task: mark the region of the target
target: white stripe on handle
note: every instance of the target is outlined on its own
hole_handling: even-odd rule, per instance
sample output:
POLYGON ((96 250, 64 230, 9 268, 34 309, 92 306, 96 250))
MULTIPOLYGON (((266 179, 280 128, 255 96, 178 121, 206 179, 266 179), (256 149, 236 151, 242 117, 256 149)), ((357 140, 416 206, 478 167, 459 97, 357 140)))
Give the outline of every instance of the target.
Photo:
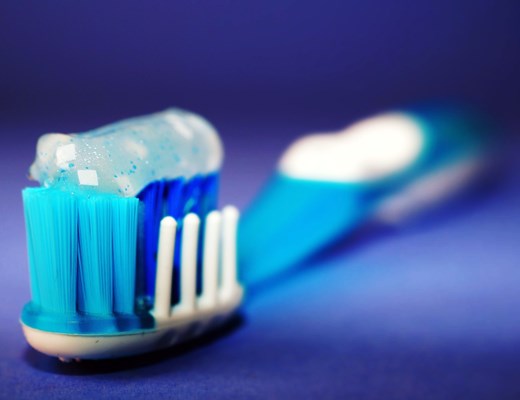
POLYGON ((181 256, 181 293, 179 307, 186 312, 191 312, 195 310, 196 296, 196 278, 198 233, 200 222, 199 218, 196 214, 190 213, 184 218, 183 225, 183 230, 181 256))
POLYGON ((226 206, 222 212, 222 266, 222 283, 220 291, 220 297, 224 300, 232 296, 237 287, 237 261, 236 256, 237 248, 236 244, 237 226, 239 215, 237 208, 230 206, 226 206))
POLYGON ((172 278, 173 264, 176 230, 177 224, 174 218, 167 216, 162 219, 160 225, 159 241, 158 246, 157 265, 154 307, 154 313, 157 318, 169 318, 171 307, 171 296, 172 278))
POLYGON ((203 264, 203 277, 201 302, 206 307, 214 307, 217 303, 218 278, 219 254, 221 230, 221 214, 217 211, 211 211, 206 218, 204 237, 203 264))

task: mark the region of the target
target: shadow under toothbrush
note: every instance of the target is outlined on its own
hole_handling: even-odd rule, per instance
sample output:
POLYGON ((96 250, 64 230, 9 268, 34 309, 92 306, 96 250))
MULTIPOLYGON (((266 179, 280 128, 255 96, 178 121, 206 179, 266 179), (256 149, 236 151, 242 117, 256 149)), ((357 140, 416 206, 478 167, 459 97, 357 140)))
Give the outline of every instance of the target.
POLYGON ((243 314, 240 312, 233 316, 222 326, 199 337, 169 348, 153 352, 135 356, 112 359, 94 360, 82 360, 78 362, 65 363, 58 360, 57 358, 45 355, 27 346, 23 356, 24 361, 35 369, 45 372, 63 375, 79 376, 86 375, 100 375, 132 370, 154 365, 174 359, 211 345, 216 341, 232 334, 245 324, 246 320, 243 314))

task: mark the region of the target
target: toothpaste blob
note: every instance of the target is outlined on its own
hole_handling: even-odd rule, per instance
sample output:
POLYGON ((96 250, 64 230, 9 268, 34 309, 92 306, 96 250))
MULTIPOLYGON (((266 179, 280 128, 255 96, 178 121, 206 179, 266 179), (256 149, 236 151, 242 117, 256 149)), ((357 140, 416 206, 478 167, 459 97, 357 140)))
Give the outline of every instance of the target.
POLYGON ((45 187, 51 187, 71 192, 82 191, 92 191, 128 197, 137 196, 150 182, 166 179, 183 178, 187 180, 197 175, 206 175, 219 170, 223 157, 223 150, 218 134, 211 124, 198 115, 179 109, 170 109, 147 116, 128 119, 80 134, 67 134, 53 133, 44 135, 38 140, 36 158, 30 168, 30 177, 45 187))

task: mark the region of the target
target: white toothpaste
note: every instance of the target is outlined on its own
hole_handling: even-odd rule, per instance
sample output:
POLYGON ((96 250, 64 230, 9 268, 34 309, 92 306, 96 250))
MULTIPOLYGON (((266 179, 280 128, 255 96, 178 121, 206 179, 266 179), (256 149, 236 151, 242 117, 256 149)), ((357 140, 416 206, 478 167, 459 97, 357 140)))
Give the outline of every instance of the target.
POLYGON ((53 133, 44 135, 38 140, 36 157, 30 168, 30 176, 46 187, 54 187, 73 192, 79 190, 92 190, 128 197, 135 196, 151 182, 161 179, 190 178, 199 174, 208 174, 218 171, 222 163, 223 153, 221 142, 216 130, 204 119, 198 115, 177 109, 168 110, 147 116, 128 119, 81 134, 67 134, 53 133))

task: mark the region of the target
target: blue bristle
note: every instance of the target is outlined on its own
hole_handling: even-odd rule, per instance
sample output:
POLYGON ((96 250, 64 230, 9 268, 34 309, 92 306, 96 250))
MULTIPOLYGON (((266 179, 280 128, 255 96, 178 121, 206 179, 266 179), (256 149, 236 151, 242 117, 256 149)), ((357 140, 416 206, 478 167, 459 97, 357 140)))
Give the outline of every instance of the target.
POLYGON ((187 182, 185 186, 184 185, 183 196, 184 207, 183 214, 185 215, 191 212, 196 214, 201 215, 201 209, 200 205, 199 200, 203 195, 202 191, 204 186, 202 185, 203 179, 199 176, 194 177, 194 178, 187 182))
POLYGON ((27 236, 31 283, 32 299, 34 304, 43 310, 53 313, 75 313, 76 309, 77 246, 77 199, 72 196, 64 196, 58 192, 37 188, 23 190, 23 196, 27 236))
POLYGON ((150 305, 153 299, 155 286, 157 246, 160 221, 166 215, 174 216, 178 223, 178 229, 176 239, 176 243, 172 291, 172 303, 176 302, 178 298, 178 273, 180 261, 180 250, 182 235, 182 218, 188 213, 192 212, 198 214, 202 219, 207 213, 216 208, 217 204, 218 174, 212 174, 204 176, 196 176, 188 180, 181 178, 151 182, 138 196, 143 204, 142 229, 139 252, 140 254, 138 270, 139 276, 145 282, 140 282, 139 295, 145 298, 144 303, 150 305))
POLYGON ((81 199, 78 205, 79 217, 79 269, 78 292, 78 309, 83 312, 98 315, 103 315, 112 313, 113 288, 112 228, 112 218, 110 198, 96 196, 88 199, 81 199))
POLYGON ((216 209, 218 205, 217 203, 218 199, 217 195, 218 191, 219 183, 219 174, 212 174, 214 175, 209 175, 204 178, 201 185, 202 189, 203 196, 199 200, 199 206, 203 214, 205 215, 211 211, 216 209))
POLYGON ((110 315, 115 313, 133 313, 135 294, 135 270, 138 198, 122 198, 106 195, 74 195, 51 189, 37 189, 25 189, 23 193, 27 230, 32 297, 32 301, 44 311, 60 313, 82 313, 96 315, 110 315))
POLYGON ((112 200, 113 226, 113 245, 114 279, 114 301, 113 305, 115 313, 124 313, 128 314, 134 311, 136 269, 136 244, 139 200, 136 198, 132 198, 125 201, 112 200))
POLYGON ((143 260, 141 261, 145 266, 141 277, 145 282, 140 282, 140 286, 144 287, 145 294, 152 299, 155 286, 155 265, 156 261, 159 226, 163 213, 164 206, 163 201, 166 188, 165 181, 158 181, 150 184, 138 195, 143 203, 144 213, 142 220, 141 251, 143 260))
POLYGON ((183 190, 185 182, 183 179, 178 179, 169 181, 166 202, 167 200, 167 214, 173 217, 177 220, 181 219, 183 215, 184 207, 183 190))

